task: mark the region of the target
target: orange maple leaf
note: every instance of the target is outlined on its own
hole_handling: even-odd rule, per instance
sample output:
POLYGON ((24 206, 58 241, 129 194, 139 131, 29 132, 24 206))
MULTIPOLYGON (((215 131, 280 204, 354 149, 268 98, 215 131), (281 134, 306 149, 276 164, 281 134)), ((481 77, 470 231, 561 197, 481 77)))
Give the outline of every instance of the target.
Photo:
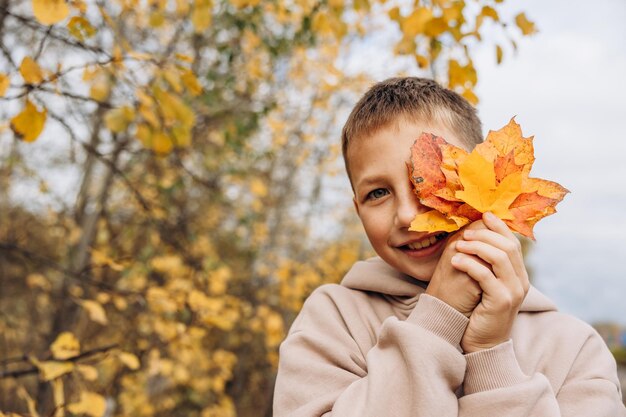
POLYGON ((569 191, 555 182, 529 177, 534 159, 533 137, 523 138, 520 126, 513 119, 499 131, 490 131, 485 141, 474 148, 470 153, 446 142, 443 138, 424 132, 411 147, 411 162, 408 166, 410 179, 421 204, 434 209, 416 216, 409 230, 430 232, 445 231, 454 231, 473 221, 480 219, 483 212, 490 211, 502 219, 510 229, 534 240, 533 227, 540 219, 556 212, 555 207, 569 191))

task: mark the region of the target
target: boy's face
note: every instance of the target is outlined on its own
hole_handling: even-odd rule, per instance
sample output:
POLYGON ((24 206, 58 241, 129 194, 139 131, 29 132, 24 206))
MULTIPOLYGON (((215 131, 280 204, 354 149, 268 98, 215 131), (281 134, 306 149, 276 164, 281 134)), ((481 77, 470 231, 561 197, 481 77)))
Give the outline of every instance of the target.
POLYGON ((423 131, 443 137, 450 144, 467 149, 466 145, 451 130, 438 123, 416 123, 401 119, 396 126, 392 125, 382 129, 370 137, 356 139, 350 146, 347 153, 355 193, 354 204, 369 239, 376 253, 391 266, 408 275, 423 281, 429 281, 448 240, 439 233, 412 232, 407 229, 415 216, 431 209, 420 204, 412 188, 405 163, 410 162, 410 148, 423 131))

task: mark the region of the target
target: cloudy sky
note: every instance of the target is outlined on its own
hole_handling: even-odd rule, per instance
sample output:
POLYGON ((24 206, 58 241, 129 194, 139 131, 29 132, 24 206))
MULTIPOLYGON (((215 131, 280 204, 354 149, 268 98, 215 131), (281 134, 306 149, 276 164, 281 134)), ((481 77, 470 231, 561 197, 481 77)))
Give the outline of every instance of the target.
POLYGON ((557 302, 561 309, 591 322, 611 320, 626 324, 626 267, 622 263, 626 258, 626 136, 624 129, 626 113, 626 0, 604 0, 589 2, 560 0, 547 2, 534 0, 522 4, 528 15, 535 20, 541 32, 521 44, 517 56, 511 57, 499 66, 494 65, 491 51, 484 51, 478 62, 480 81, 477 91, 482 100, 479 109, 485 128, 497 128, 504 125, 514 114, 527 135, 535 135, 535 152, 537 159, 532 174, 537 177, 556 180, 572 191, 560 205, 557 214, 541 221, 536 227, 537 241, 528 260, 534 269, 536 286, 557 302))
MULTIPOLYGON (((475 61, 479 74, 477 93, 480 98, 479 111, 485 130, 501 128, 515 115, 526 136, 534 135, 536 161, 531 175, 559 182, 572 191, 558 207, 558 213, 541 221, 534 229, 537 238, 528 259, 534 275, 534 284, 557 303, 561 310, 575 315, 589 322, 613 321, 626 325, 626 266, 621 263, 626 260, 626 135, 623 130, 626 116, 626 0, 600 0, 593 2, 574 0, 529 1, 510 1, 502 15, 513 16, 523 10, 537 25, 540 33, 520 41, 518 53, 506 50, 504 64, 496 65, 493 43, 478 51, 475 61)), ((366 41, 347 65, 349 70, 362 70, 364 66, 379 80, 395 74, 388 45, 395 35, 388 33, 366 41)))

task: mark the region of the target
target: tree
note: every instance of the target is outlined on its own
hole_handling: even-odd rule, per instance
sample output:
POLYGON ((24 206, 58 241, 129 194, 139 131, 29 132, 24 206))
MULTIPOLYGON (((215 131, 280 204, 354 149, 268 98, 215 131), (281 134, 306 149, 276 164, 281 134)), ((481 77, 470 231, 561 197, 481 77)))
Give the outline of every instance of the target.
MULTIPOLYGON (((129 0, 83 2, 79 0, 1 0, 0 5, 0 116, 8 122, 0 133, 0 341, 0 408, 33 415, 244 416, 271 415, 271 395, 279 344, 306 296, 319 284, 336 281, 367 250, 354 227, 340 215, 322 237, 317 221, 326 210, 323 194, 338 163, 337 129, 346 110, 371 80, 364 74, 346 75, 337 59, 350 54, 351 43, 378 30, 400 29, 395 53, 415 58, 416 70, 430 73, 471 100, 477 79, 471 57, 472 46, 480 42, 484 19, 513 39, 515 32, 498 19, 499 2, 483 1, 471 6, 461 1, 438 1, 414 6, 383 1, 129 0)), ((534 31, 522 13, 515 20, 524 35, 534 31)))

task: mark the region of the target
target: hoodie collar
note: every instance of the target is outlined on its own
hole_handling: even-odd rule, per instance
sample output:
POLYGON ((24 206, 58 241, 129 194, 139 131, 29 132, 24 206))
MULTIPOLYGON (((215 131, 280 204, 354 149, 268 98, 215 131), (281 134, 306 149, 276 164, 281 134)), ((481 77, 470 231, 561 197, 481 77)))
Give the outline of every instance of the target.
MULTIPOLYGON (((375 257, 362 261, 356 262, 343 279, 340 285, 353 289, 358 290, 375 292, 397 297, 414 297, 423 292, 427 285, 427 282, 420 281, 402 273, 394 269, 379 257, 375 257)), ((531 286, 521 307, 520 311, 529 312, 556 311, 557 309, 554 303, 544 295, 538 291, 535 287, 531 286)))

